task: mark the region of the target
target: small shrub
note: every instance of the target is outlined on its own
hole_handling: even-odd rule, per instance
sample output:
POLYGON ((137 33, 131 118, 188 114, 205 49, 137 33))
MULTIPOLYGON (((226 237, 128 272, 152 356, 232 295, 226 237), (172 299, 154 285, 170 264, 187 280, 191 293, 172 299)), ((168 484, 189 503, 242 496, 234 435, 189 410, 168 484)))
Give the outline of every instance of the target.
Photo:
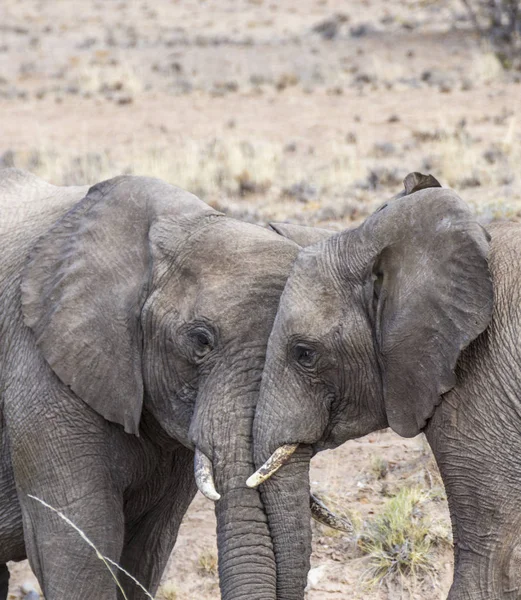
POLYGON ((173 583, 169 582, 160 587, 158 591, 158 597, 157 595, 158 600, 178 600, 179 596, 178 595, 177 587, 173 583))
POLYGON ((419 488, 404 488, 386 503, 383 513, 373 521, 367 524, 359 539, 359 545, 363 553, 370 557, 370 566, 366 575, 368 584, 376 584, 387 578, 399 577, 404 578, 410 577, 414 580, 423 574, 433 572, 432 553, 433 540, 430 535, 430 522, 424 517, 421 507, 428 499, 427 494, 419 488))
POLYGON ((211 550, 204 550, 200 555, 198 559, 198 570, 202 575, 216 577, 218 572, 218 561, 217 556, 215 551, 211 550))
POLYGON ((377 480, 384 479, 387 475, 389 466, 388 461, 379 455, 374 455, 371 459, 371 470, 377 480))

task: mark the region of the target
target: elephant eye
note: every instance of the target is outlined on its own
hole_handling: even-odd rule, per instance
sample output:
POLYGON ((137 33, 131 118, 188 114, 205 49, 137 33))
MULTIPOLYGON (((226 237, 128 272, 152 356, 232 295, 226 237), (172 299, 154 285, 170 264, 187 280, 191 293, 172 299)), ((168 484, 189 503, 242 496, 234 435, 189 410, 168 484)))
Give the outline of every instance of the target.
POLYGON ((310 368, 314 367, 318 359, 318 354, 316 350, 306 345, 299 343, 294 346, 293 351, 293 355, 295 360, 302 366, 306 368, 310 368))
POLYGON ((197 358, 201 359, 205 356, 212 350, 214 345, 213 338, 212 334, 205 329, 201 328, 197 328, 191 332, 191 337, 193 345, 194 352, 197 358))

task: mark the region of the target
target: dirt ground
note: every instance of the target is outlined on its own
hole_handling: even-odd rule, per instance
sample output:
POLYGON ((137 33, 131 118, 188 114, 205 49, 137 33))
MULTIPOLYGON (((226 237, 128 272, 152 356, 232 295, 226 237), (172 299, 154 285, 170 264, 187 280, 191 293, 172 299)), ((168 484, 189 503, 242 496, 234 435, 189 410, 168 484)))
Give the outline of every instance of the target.
MULTIPOLYGON (((154 175, 191 190, 222 211, 256 223, 283 220, 340 228, 356 223, 401 187, 402 178, 410 171, 432 172, 443 184, 454 186, 484 220, 521 217, 520 72, 505 72, 490 48, 478 45, 461 1, 411 0, 292 0, 146 1, 2 0, 0 7, 0 165, 25 167, 56 184, 91 183, 123 172, 154 175)), ((355 519, 360 536, 402 486, 418 486, 429 496, 421 508, 436 527, 449 531, 446 503, 433 461, 422 437, 407 441, 389 432, 379 432, 315 457, 311 475, 312 487, 339 510, 355 519)), ((431 569, 421 577, 387 578, 379 585, 367 587, 371 558, 363 553, 357 540, 314 524, 314 548, 307 600, 419 598, 429 600, 445 598, 451 581, 451 541, 432 543, 431 569)), ((215 521, 210 503, 198 495, 187 515, 157 598, 198 600, 219 598, 216 570, 215 521)), ((35 581, 27 564, 12 565, 11 598, 21 598, 21 584, 35 581)))

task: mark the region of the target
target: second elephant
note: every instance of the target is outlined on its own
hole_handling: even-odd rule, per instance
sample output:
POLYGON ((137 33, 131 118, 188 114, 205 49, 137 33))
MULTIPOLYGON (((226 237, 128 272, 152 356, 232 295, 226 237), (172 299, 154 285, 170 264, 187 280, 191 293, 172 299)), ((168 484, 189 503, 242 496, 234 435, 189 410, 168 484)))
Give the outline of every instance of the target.
MULTIPOLYGON (((284 454, 287 463, 261 486, 279 568, 278 600, 302 600, 310 551, 308 468, 311 454, 388 426, 405 437, 424 432, 436 458, 447 492, 454 534, 455 558, 454 581, 449 594, 450 600, 513 600, 521 597, 521 225, 501 222, 482 228, 466 205, 452 190, 440 188, 435 179, 412 175, 406 179, 406 192, 386 203, 359 227, 339 233, 310 231, 311 243, 320 235, 323 240, 301 251, 286 285, 269 342, 259 404, 254 423, 254 451, 258 468, 273 453, 284 454)), ((281 226, 279 232, 305 243, 305 230, 281 226)), ((249 482, 254 486, 271 473, 265 468, 249 482)))

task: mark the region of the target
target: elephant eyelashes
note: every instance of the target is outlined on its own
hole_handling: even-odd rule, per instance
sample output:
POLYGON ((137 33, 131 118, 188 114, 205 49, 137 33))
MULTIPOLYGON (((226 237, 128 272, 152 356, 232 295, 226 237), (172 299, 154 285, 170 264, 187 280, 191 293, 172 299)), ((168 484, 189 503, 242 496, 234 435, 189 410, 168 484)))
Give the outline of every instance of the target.
POLYGON ((308 369, 313 368, 317 362, 318 358, 318 354, 316 350, 310 347, 300 343, 294 346, 293 351, 293 356, 296 362, 300 365, 308 369))

